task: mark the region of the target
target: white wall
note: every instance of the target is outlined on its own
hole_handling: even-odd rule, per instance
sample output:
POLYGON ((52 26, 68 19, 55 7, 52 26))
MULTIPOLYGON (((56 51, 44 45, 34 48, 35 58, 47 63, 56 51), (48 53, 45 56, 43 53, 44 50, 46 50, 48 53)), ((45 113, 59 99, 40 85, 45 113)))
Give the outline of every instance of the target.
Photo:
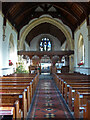
MULTIPOLYGON (((88 67, 90 68, 90 24, 88 27, 88 67)), ((90 69, 88 70, 90 71, 90 69)), ((89 15, 89 17, 90 17, 90 16, 89 15)), ((89 72, 89 73, 90 73, 90 72, 89 72)))
POLYGON ((47 37, 51 40, 52 44, 52 51, 60 51, 61 49, 61 44, 59 40, 55 37, 49 34, 41 34, 32 39, 32 41, 30 43, 30 51, 39 51, 39 41, 42 39, 40 38, 47 37))
MULTIPOLYGON (((5 41, 2 40, 2 45, 0 44, 2 47, 1 46, 0 48, 2 48, 2 53, 1 51, 2 56, 3 57, 0 57, 1 58, 2 58, 2 66, 1 67, 2 71, 2 75, 5 75, 13 73, 15 68, 16 68, 17 54, 17 33, 15 29, 13 28, 9 22, 10 21, 7 21, 6 26, 5 32, 6 38, 5 36, 5 41), (11 33, 12 33, 13 37, 14 45, 14 51, 12 61, 13 62, 13 66, 9 66, 9 41, 11 33)), ((1 32, 2 30, 2 25, 3 25, 1 20, 0 25, 1 25, 0 29, 1 27, 0 34, 2 36, 1 32)), ((0 20, 4 19, 0 16, 1 17, 0 20)))
POLYGON ((0 12, 0 76, 2 76, 2 69, 1 71, 2 67, 2 42, 3 30, 2 31, 3 23, 3 19, 1 11, 0 12))
POLYGON ((75 31, 74 35, 75 37, 74 43, 75 47, 74 52, 74 67, 76 72, 79 72, 85 74, 90 74, 88 72, 89 68, 88 63, 89 61, 87 60, 89 59, 88 56, 89 58, 88 52, 90 52, 89 50, 90 44, 88 44, 88 31, 87 24, 86 20, 79 26, 81 27, 77 27, 79 28, 75 31), (82 66, 78 67, 77 63, 78 65, 77 60, 77 48, 78 46, 77 47, 78 43, 79 36, 81 33, 83 36, 84 45, 85 49, 85 57, 84 61, 85 59, 85 64, 82 66))
POLYGON ((61 50, 65 50, 66 45, 66 41, 62 44, 61 49, 61 50))
POLYGON ((30 47, 25 41, 25 51, 30 51, 30 47))

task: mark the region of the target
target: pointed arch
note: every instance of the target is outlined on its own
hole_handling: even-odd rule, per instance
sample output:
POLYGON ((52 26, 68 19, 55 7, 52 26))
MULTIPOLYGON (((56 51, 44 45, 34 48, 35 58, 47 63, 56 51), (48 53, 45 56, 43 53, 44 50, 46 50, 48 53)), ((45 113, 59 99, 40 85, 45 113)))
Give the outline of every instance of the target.
POLYGON ((84 43, 83 36, 80 32, 79 38, 77 44, 77 63, 79 63, 83 62, 84 64, 84 48, 85 50, 84 43))
POLYGON ((45 17, 41 17, 37 19, 36 19, 29 24, 21 34, 20 39, 20 48, 19 46, 20 49, 18 50, 22 50, 25 39, 28 34, 33 28, 42 23, 46 23, 45 22, 52 24, 62 31, 64 34, 69 44, 67 45, 69 45, 69 49, 72 50, 73 50, 74 46, 73 45, 72 39, 70 34, 66 27, 64 26, 65 25, 56 20, 50 17, 43 16, 45 17))
POLYGON ((9 53, 9 60, 12 60, 13 62, 14 54, 15 47, 13 37, 12 32, 10 35, 9 41, 9 45, 8 49, 9 53))

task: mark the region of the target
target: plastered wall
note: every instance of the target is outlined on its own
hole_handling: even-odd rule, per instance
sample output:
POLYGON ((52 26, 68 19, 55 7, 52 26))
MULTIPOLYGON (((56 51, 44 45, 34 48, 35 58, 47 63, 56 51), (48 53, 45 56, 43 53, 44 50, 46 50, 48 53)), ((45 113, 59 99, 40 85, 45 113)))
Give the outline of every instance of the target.
POLYGON ((1 75, 0 76, 9 74, 13 73, 16 67, 17 55, 17 32, 14 28, 13 26, 12 28, 12 26, 8 20, 7 19, 5 31, 5 36, 6 36, 4 40, 3 39, 3 17, 4 17, 2 13, 0 15, 0 68, 1 72, 0 73, 1 75), (14 51, 12 57, 13 66, 9 66, 9 58, 10 60, 9 55, 9 44, 10 36, 12 33, 14 46, 14 51))
POLYGON ((30 51, 39 51, 39 42, 43 37, 47 37, 51 40, 52 44, 52 51, 60 51, 61 49, 61 44, 59 40, 55 37, 49 34, 41 34, 39 35, 34 38, 33 39, 30 43, 30 51))
POLYGON ((74 47, 75 45, 74 54, 74 69, 77 73, 78 72, 85 74, 90 74, 90 71, 89 73, 90 70, 89 71, 90 68, 89 64, 90 60, 89 62, 90 56, 89 54, 90 50, 90 41, 88 39, 88 33, 89 35, 88 30, 86 19, 78 28, 75 32, 74 35, 74 39, 75 37, 74 42, 74 47), (83 36, 84 46, 85 50, 84 51, 85 55, 84 53, 84 61, 85 61, 84 65, 79 67, 77 61, 77 54, 78 50, 77 52, 78 45, 78 41, 80 34, 83 36))

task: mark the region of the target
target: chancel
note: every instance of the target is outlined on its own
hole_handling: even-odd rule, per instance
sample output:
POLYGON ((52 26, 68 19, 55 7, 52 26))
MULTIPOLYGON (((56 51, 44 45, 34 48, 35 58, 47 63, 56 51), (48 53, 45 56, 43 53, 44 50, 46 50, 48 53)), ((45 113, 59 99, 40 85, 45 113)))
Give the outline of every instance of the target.
POLYGON ((5 1, 0 3, 0 104, 0 119, 3 120, 21 119, 25 120, 34 119, 39 119, 43 120, 50 119, 72 119, 85 119, 90 120, 90 115, 89 113, 90 109, 90 88, 89 90, 90 82, 90 21, 90 1, 80 2, 49 2, 25 2, 27 1, 19 2, 9 2, 5 1))

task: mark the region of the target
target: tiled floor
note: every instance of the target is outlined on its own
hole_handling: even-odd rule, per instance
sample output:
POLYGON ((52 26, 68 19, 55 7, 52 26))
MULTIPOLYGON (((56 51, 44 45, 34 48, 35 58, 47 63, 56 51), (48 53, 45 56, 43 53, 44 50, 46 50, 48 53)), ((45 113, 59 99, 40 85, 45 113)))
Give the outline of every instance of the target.
POLYGON ((71 119, 69 118, 73 119, 72 118, 69 112, 65 106, 65 104, 63 102, 62 97, 61 99, 60 95, 57 90, 53 79, 52 80, 52 76, 48 75, 41 75, 40 78, 36 93, 36 94, 33 106, 32 107, 31 111, 28 116, 28 119, 32 118, 32 119, 34 118, 35 120, 35 118, 43 120, 46 120, 47 118, 50 119, 71 119))

